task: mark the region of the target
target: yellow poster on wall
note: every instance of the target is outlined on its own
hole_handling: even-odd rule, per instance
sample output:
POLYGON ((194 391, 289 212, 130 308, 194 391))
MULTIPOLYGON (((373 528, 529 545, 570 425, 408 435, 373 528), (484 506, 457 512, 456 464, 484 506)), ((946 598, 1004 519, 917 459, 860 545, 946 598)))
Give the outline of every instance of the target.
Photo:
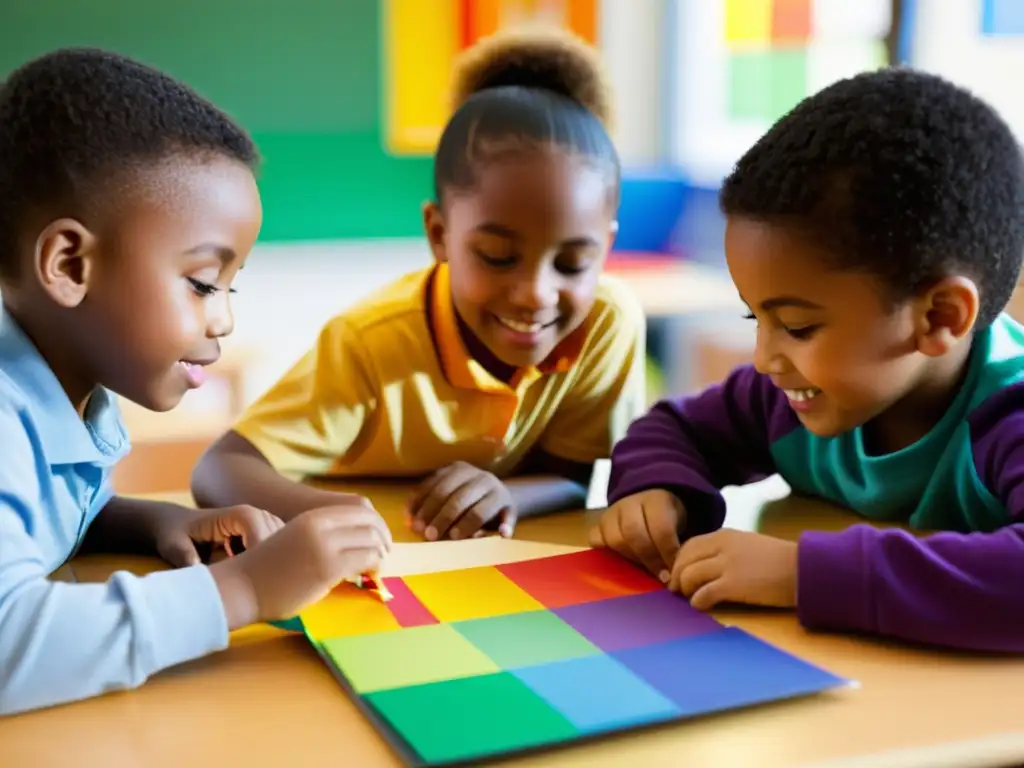
POLYGON ((384 100, 385 139, 388 151, 394 154, 426 155, 432 153, 451 110, 450 90, 454 61, 460 51, 495 31, 523 22, 545 21, 565 27, 592 44, 597 45, 597 0, 383 0, 384 100))
POLYGON ((422 154, 431 152, 450 111, 448 97, 454 57, 460 48, 458 14, 459 0, 383 0, 385 121, 387 146, 395 154, 422 154))

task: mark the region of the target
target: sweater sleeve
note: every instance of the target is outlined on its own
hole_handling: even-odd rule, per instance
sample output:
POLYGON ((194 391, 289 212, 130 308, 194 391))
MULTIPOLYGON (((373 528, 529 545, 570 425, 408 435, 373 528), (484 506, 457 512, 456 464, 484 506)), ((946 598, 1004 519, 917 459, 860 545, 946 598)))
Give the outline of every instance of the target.
POLYGON ((906 532, 858 525, 839 533, 807 532, 800 538, 798 554, 798 614, 805 627, 816 629, 869 632, 914 642, 978 651, 1024 652, 1024 389, 1016 386, 1005 389, 970 416, 974 468, 980 481, 1007 511, 1006 524, 992 531, 941 532, 918 538, 906 532))
POLYGON ((613 451, 608 497, 611 503, 633 494, 656 488, 668 490, 677 495, 687 508, 686 537, 721 528, 725 516, 725 503, 720 491, 723 487, 754 482, 774 474, 775 467, 770 448, 772 443, 799 424, 783 393, 767 378, 748 365, 735 370, 722 382, 695 396, 661 401, 631 425, 625 437, 613 451))

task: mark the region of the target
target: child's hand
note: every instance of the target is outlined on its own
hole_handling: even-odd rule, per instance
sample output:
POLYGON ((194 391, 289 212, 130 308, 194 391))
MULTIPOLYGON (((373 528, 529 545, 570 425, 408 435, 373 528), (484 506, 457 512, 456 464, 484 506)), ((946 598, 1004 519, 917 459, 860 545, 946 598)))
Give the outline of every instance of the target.
POLYGON ((590 530, 589 538, 590 546, 609 548, 632 560, 640 562, 646 569, 667 584, 680 544, 678 531, 685 521, 685 508, 677 496, 665 490, 653 489, 625 497, 604 511, 597 525, 590 530))
POLYGON ((457 462, 434 473, 415 490, 407 503, 406 514, 413 532, 421 533, 429 540, 439 540, 447 535, 452 539, 462 539, 483 535, 483 526, 497 522, 499 534, 511 538, 517 519, 517 510, 508 488, 495 475, 463 462, 457 462))
POLYGON ((228 555, 238 554, 231 550, 231 538, 241 538, 243 548, 248 549, 272 535, 284 525, 280 519, 265 511, 249 506, 242 505, 218 510, 181 510, 180 514, 162 515, 155 529, 155 543, 158 554, 172 566, 181 567, 199 564, 201 560, 196 544, 209 542, 214 548, 223 547, 228 555))
POLYGON ((310 510, 298 516, 286 524, 273 536, 242 554, 211 566, 223 599, 230 626, 234 628, 256 621, 273 621, 291 618, 307 606, 323 598, 341 581, 369 572, 376 572, 391 547, 392 538, 385 522, 367 501, 310 510))
POLYGON ((699 610, 707 610, 722 602, 726 602, 789 608, 796 604, 797 543, 755 533, 729 529, 722 529, 711 533, 693 537, 684 544, 675 559, 669 588, 689 598, 691 605, 699 610))

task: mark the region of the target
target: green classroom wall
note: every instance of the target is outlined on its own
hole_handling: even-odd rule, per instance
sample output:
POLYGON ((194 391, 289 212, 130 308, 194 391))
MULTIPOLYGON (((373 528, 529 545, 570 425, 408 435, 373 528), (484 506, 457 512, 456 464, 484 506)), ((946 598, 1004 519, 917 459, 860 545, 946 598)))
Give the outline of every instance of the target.
POLYGON ((287 241, 420 236, 420 206, 430 192, 431 158, 390 156, 382 144, 382 66, 379 0, 48 0, 31 0, 23 3, 5 2, 0 21, 0 78, 29 59, 58 47, 85 45, 111 49, 141 60, 179 77, 233 115, 252 133, 264 159, 259 176, 265 206, 264 241, 287 241))

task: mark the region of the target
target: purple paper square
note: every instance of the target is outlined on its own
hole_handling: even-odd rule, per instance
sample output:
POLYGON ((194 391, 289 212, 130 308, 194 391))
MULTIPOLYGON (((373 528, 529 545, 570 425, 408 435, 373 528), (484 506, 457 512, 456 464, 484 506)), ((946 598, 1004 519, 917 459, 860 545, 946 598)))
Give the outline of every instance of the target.
POLYGON ((613 652, 721 630, 723 626, 708 615, 693 609, 685 599, 667 590, 652 592, 609 599, 555 609, 553 612, 591 642, 606 652, 613 652))

